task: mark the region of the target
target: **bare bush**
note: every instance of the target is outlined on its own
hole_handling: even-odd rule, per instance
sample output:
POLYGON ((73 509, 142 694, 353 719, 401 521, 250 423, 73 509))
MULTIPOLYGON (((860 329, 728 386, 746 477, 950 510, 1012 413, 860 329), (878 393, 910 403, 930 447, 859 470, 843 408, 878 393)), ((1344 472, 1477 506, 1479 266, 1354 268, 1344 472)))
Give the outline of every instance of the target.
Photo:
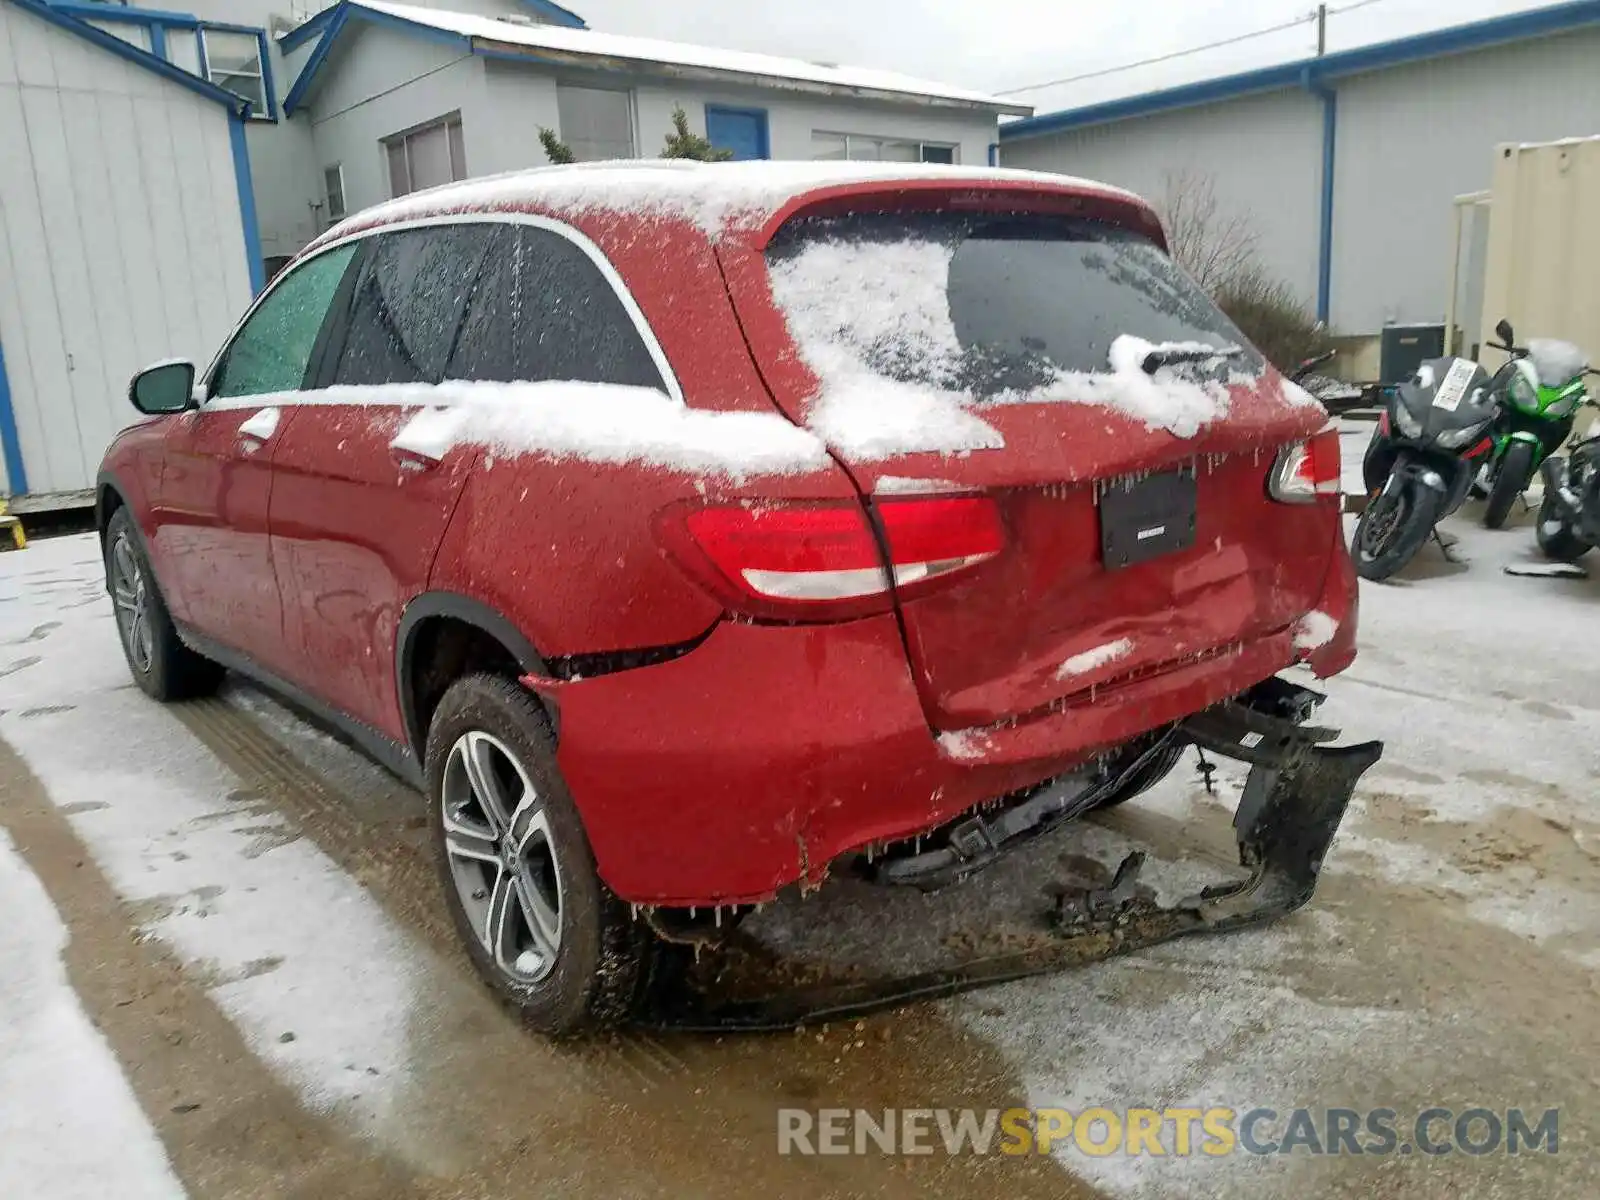
POLYGON ((1158 207, 1173 258, 1194 277, 1245 335, 1279 370, 1292 371, 1301 361, 1328 348, 1328 334, 1287 283, 1272 277, 1261 263, 1255 221, 1249 212, 1228 209, 1217 197, 1213 179, 1206 174, 1186 169, 1167 175, 1164 196, 1158 207))

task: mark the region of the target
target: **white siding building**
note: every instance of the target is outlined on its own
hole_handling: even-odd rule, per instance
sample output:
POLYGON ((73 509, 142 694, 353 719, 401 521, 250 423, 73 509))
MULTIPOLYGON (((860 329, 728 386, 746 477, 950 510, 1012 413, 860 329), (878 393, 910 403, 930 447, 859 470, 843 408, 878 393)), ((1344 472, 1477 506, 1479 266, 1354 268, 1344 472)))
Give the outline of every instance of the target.
MULTIPOLYGON (((322 181, 317 171, 309 123, 285 118, 283 100, 294 79, 294 71, 287 62, 279 40, 327 7, 327 0, 186 0, 186 11, 83 0, 48 0, 58 12, 75 17, 196 75, 239 93, 251 101, 247 140, 255 175, 262 250, 267 275, 327 226, 322 181)), ((550 0, 448 0, 454 7, 477 13, 517 15, 526 21, 584 28, 582 18, 550 0)))
POLYGON ((893 74, 524 22, 519 15, 488 17, 365 0, 345 0, 281 40, 297 80, 285 99, 285 113, 308 124, 325 188, 336 215, 415 189, 461 178, 547 164, 538 136, 542 127, 556 133, 581 160, 659 156, 678 106, 686 112, 691 129, 740 158, 839 158, 984 164, 992 157, 1000 114, 1032 111, 1001 99, 893 74))
POLYGON ((35 0, 0 0, 0 451, 0 494, 13 494, 18 510, 88 503, 103 450, 116 431, 137 418, 126 397, 129 378, 141 366, 177 353, 204 359, 221 341, 252 295, 252 270, 260 266, 241 104, 234 95, 35 0))
MULTIPOLYGON (((1337 334, 1369 339, 1387 325, 1442 324, 1450 305, 1454 198, 1489 188, 1497 144, 1545 141, 1600 132, 1600 0, 1565 4, 1007 124, 1001 130, 1003 164, 1097 177, 1161 200, 1167 176, 1188 170, 1210 176, 1221 205, 1253 217, 1266 266, 1293 286, 1337 334)), ((1463 330, 1465 350, 1478 340, 1474 308, 1472 324, 1463 330)), ((1479 274, 1479 261, 1466 263, 1463 279, 1479 274)))

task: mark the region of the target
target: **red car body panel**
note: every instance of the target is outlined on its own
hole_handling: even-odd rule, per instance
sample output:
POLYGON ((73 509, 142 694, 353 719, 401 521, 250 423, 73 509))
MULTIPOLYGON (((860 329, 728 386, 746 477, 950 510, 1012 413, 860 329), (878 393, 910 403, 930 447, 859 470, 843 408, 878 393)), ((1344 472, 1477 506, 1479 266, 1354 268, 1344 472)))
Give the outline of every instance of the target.
MULTIPOLYGON (((1005 438, 1004 451, 853 461, 837 452, 813 471, 745 479, 635 463, 621 466, 461 447, 431 470, 398 461, 389 446, 408 409, 327 404, 297 406, 272 454, 269 486, 229 454, 228 436, 249 411, 218 413, 215 467, 190 462, 193 414, 156 421, 117 440, 106 469, 137 515, 159 578, 179 621, 258 660, 332 709, 398 743, 408 742, 395 650, 407 608, 425 594, 459 597, 505 618, 552 667, 526 677, 557 716, 559 764, 586 825, 602 879, 625 901, 682 905, 758 902, 795 880, 817 881, 840 853, 928 830, 985 800, 1044 781, 1101 752, 1235 694, 1300 660, 1328 676, 1354 658, 1355 577, 1341 543, 1338 496, 1289 505, 1268 499, 1265 483, 1281 446, 1311 436, 1327 419, 1319 409, 1290 403, 1270 369, 1257 385, 1233 389, 1228 417, 1183 440, 1101 407, 1060 401, 983 411, 1005 438), (825 623, 778 623, 734 614, 667 550, 660 524, 686 505, 798 500, 867 503, 886 475, 994 497, 1007 534, 1004 552, 944 586, 896 597, 874 615, 825 623), (1189 463, 1198 471, 1199 526, 1194 548, 1114 572, 1099 561, 1095 481, 1189 463), (203 548, 266 568, 283 603, 276 615, 244 579, 222 592, 203 548), (1063 676, 1066 660, 1123 639, 1133 648, 1083 674, 1063 676), (1299 619, 1316 609, 1336 622, 1332 639, 1311 647, 1298 636, 1299 619), (558 668, 576 656, 624 656, 597 675, 558 668), (632 667, 624 652, 664 649, 668 660, 632 667)), ((799 356, 767 283, 764 246, 789 215, 855 206, 1024 206, 1120 222, 1160 241, 1160 226, 1144 204, 1094 186, 926 183, 827 187, 791 199, 761 224, 731 226, 718 243, 686 216, 540 204, 536 190, 504 211, 543 213, 591 237, 625 282, 693 408, 783 415, 800 424, 817 382, 799 356)))
POLYGON ((394 647, 401 617, 408 603, 427 588, 435 557, 465 484, 482 454, 476 445, 457 446, 438 463, 400 455, 389 444, 417 407, 369 409, 345 403, 302 406, 275 450, 276 481, 271 506, 271 543, 278 580, 286 600, 285 637, 294 659, 288 678, 315 691, 326 703, 397 742, 404 742, 394 647))
MULTIPOLYGON (((231 646, 268 669, 280 673, 290 662, 283 636, 283 607, 271 560, 268 523, 274 441, 260 441, 241 434, 240 426, 260 409, 187 411, 165 420, 158 479, 142 522, 154 567, 166 593, 171 593, 174 618, 201 629, 227 628, 231 646)), ((280 432, 297 414, 280 410, 280 432)))

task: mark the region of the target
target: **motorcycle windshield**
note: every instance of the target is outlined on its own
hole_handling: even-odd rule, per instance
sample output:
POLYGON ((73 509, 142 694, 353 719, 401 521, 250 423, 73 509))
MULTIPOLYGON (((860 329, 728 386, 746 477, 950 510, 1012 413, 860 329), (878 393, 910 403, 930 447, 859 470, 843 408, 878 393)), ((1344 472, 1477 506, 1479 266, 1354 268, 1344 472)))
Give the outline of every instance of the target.
POLYGON ((1529 360, 1537 373, 1540 385, 1547 387, 1558 387, 1583 374, 1588 368, 1588 357, 1580 348, 1571 343, 1554 339, 1531 339, 1528 345, 1529 360))
POLYGON ((1399 388, 1400 399, 1421 429, 1423 440, 1432 440, 1442 432, 1473 426, 1486 420, 1493 411, 1493 398, 1489 375, 1482 367, 1468 359, 1445 357, 1420 364, 1416 376, 1399 388))

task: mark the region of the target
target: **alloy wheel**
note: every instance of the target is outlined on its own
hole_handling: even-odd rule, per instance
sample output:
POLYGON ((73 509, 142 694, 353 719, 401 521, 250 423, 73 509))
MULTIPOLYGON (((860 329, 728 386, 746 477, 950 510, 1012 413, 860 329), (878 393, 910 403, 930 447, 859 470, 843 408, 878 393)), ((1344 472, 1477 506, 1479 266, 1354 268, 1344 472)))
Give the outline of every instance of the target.
POLYGON ((547 810, 524 766, 503 742, 484 731, 472 730, 459 737, 451 748, 445 766, 441 798, 445 845, 451 874, 462 905, 482 945, 503 972, 517 983, 534 984, 545 978, 554 967, 561 944, 563 878, 547 810))
POLYGON ((150 597, 144 574, 128 534, 122 533, 114 541, 111 558, 111 588, 118 628, 127 654, 135 670, 142 675, 150 671, 154 657, 154 637, 149 604, 150 597))

